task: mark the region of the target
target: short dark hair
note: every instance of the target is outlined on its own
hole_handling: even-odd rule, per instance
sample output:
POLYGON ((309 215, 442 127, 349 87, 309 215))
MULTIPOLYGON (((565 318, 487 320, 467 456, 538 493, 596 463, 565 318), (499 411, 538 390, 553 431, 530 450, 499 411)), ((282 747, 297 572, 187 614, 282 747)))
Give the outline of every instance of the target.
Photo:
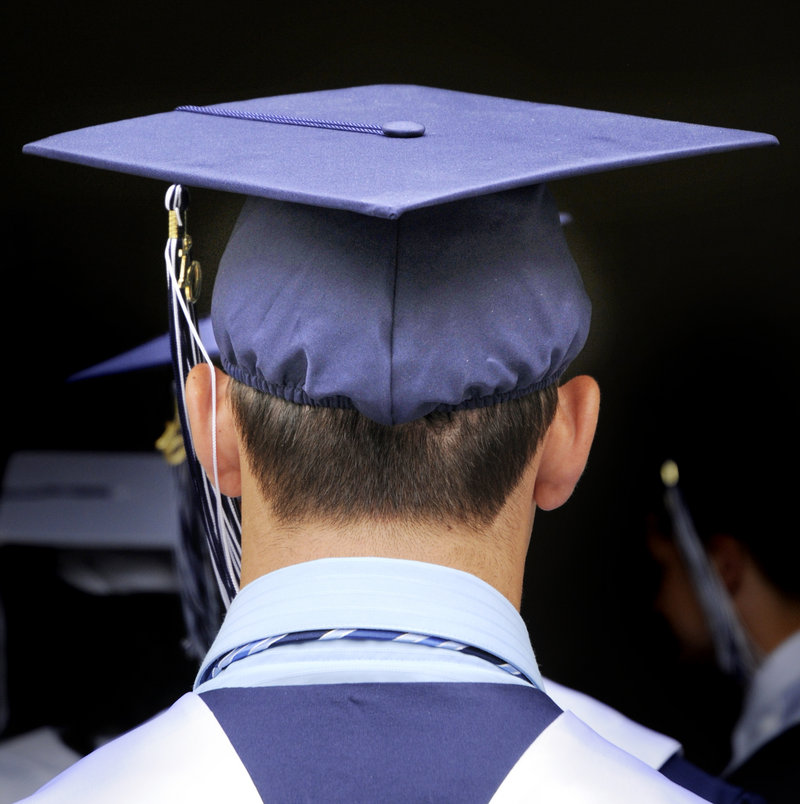
POLYGON ((495 518, 536 451, 555 414, 558 396, 555 384, 519 398, 475 409, 431 413, 419 420, 393 426, 380 425, 352 409, 297 405, 258 391, 231 379, 229 390, 234 417, 244 443, 246 458, 263 494, 278 518, 287 523, 313 519, 345 524, 368 518, 458 522, 483 527, 495 518))

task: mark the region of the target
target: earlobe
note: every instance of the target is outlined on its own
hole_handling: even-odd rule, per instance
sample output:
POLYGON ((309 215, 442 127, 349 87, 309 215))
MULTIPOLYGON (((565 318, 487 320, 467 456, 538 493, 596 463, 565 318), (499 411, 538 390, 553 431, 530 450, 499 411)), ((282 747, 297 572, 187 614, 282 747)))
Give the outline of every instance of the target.
POLYGON ((557 412, 540 448, 540 460, 534 488, 534 499, 538 507, 544 510, 551 510, 560 506, 569 499, 585 467, 597 425, 600 397, 598 385, 593 378, 582 375, 574 378, 559 388, 559 399, 557 412))
POLYGON ((209 479, 214 483, 214 453, 215 441, 212 435, 214 415, 213 401, 216 400, 216 442, 217 474, 220 491, 227 496, 236 497, 241 496, 241 471, 238 439, 227 392, 228 376, 218 369, 203 363, 196 366, 189 373, 186 383, 186 406, 195 452, 209 479))

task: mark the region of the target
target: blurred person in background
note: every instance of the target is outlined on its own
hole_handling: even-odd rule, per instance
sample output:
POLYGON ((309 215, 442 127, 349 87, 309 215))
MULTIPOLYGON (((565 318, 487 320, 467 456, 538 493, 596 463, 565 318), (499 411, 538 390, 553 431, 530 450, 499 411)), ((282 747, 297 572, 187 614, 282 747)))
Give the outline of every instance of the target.
POLYGON ((684 660, 693 662, 699 674, 704 663, 715 665, 720 686, 732 681, 741 705, 730 736, 729 758, 722 774, 729 780, 764 795, 769 802, 796 802, 800 796, 800 550, 792 509, 796 494, 797 416, 787 371, 792 351, 787 336, 770 323, 741 317, 727 325, 708 321, 673 344, 666 358, 654 361, 654 378, 643 391, 648 422, 646 476, 653 483, 649 495, 647 547, 661 569, 656 604, 679 643, 684 660))

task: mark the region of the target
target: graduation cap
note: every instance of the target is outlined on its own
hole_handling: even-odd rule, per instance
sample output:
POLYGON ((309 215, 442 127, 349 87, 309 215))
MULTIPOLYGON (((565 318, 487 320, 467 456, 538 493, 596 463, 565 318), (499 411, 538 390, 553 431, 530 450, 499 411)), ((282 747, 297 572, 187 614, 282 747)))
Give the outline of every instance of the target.
MULTIPOLYGON (((299 404, 350 407, 385 425, 399 425, 435 411, 482 406, 517 397, 557 381, 584 344, 589 329, 590 305, 545 183, 590 173, 777 142, 769 135, 407 85, 375 85, 238 101, 207 107, 192 106, 61 134, 27 145, 24 152, 187 185, 248 195, 219 267, 211 306, 214 331, 224 369, 236 380, 299 404)), ((169 204, 180 217, 182 192, 168 192, 169 204)))
POLYGON ((557 212, 542 183, 604 170, 776 142, 768 135, 415 86, 375 85, 273 97, 177 110, 73 131, 26 145, 25 152, 188 185, 249 195, 220 266, 211 315, 225 370, 241 381, 295 402, 354 407, 379 422, 396 425, 438 409, 484 405, 555 382, 585 343, 591 310, 559 226, 557 212))

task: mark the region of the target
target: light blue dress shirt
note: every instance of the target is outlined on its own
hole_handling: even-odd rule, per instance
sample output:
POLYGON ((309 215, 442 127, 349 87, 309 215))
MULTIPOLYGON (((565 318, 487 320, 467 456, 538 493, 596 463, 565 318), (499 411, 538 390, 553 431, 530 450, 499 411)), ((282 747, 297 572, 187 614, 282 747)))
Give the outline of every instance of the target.
MULTIPOLYGON (((285 633, 319 629, 352 628, 382 629, 430 635, 477 647, 515 666, 542 689, 543 685, 526 627, 519 613, 500 592, 473 575, 439 565, 395 559, 360 557, 323 559, 289 566, 258 578, 242 589, 233 601, 217 637, 202 664, 198 679, 215 659, 248 642, 285 633)), ((347 639, 284 644, 236 661, 213 678, 194 686, 197 693, 225 687, 378 682, 478 682, 523 684, 529 683, 480 658, 445 649, 401 642, 347 639)))

